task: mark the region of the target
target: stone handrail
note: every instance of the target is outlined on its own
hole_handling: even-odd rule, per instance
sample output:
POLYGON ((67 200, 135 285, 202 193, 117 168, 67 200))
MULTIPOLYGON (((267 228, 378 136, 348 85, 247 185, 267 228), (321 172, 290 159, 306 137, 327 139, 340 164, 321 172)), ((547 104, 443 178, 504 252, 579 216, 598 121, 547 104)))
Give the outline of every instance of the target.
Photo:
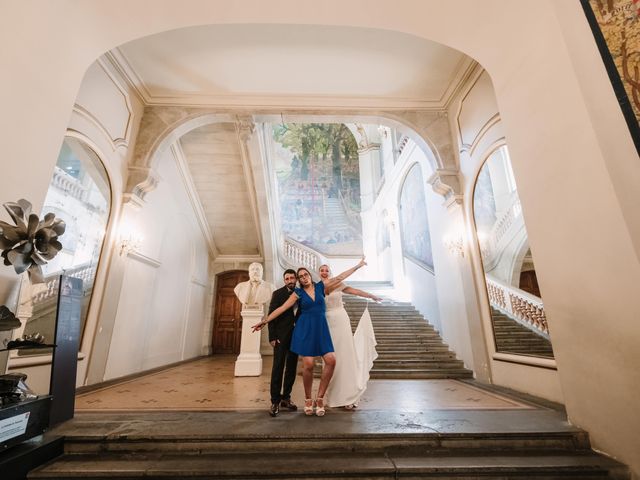
POLYGON ((512 238, 508 238, 504 243, 505 236, 518 219, 522 218, 522 211, 519 197, 516 191, 513 192, 511 202, 509 206, 496 221, 484 240, 480 242, 480 248, 488 270, 493 268, 493 262, 498 258, 503 246, 509 242, 512 238))
POLYGON ((52 185, 64 191, 66 194, 83 202, 85 201, 88 190, 82 183, 72 176, 68 174, 62 169, 56 166, 54 170, 52 181, 52 185))
POLYGON ((53 273, 45 277, 44 289, 40 289, 32 296, 32 302, 34 307, 48 300, 57 296, 59 284, 59 279, 62 274, 83 279, 83 291, 87 291, 92 288, 95 275, 96 266, 90 263, 86 263, 72 268, 53 273))
POLYGON ((314 250, 290 238, 286 237, 283 240, 283 254, 286 260, 291 264, 297 266, 304 266, 312 272, 317 272, 320 266, 324 263, 324 259, 314 250))
POLYGON ((504 283, 486 274, 486 280, 489 299, 491 305, 529 329, 548 339, 549 334, 546 316, 543 303, 541 299, 524 291, 504 283))
POLYGON ((517 218, 521 216, 522 211, 519 197, 515 191, 509 206, 500 218, 496 222, 491 230, 490 237, 494 246, 497 247, 503 237, 517 218))

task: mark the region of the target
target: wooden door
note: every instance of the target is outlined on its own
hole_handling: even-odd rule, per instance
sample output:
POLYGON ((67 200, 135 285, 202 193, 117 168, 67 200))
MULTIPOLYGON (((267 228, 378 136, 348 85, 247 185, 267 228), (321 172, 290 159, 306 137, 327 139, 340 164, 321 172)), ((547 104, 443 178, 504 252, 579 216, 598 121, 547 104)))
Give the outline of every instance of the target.
POLYGON ((530 270, 521 272, 520 277, 519 288, 533 295, 541 298, 541 295, 539 287, 535 270, 530 270))
POLYGON ((233 290, 238 283, 249 280, 248 272, 244 271, 231 271, 218 275, 217 282, 216 295, 214 301, 214 316, 212 346, 212 352, 217 353, 238 354, 240 350, 241 335, 242 329, 241 304, 233 290))

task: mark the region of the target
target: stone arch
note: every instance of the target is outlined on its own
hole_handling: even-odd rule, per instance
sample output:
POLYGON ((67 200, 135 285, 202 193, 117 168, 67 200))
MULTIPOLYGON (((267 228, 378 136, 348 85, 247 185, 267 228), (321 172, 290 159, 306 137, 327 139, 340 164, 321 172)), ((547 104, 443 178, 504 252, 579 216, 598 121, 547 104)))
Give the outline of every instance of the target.
MULTIPOLYGON (((154 157, 186 133, 198 127, 217 122, 233 122, 238 124, 241 130, 248 129, 252 132, 254 119, 265 121, 282 121, 283 112, 260 112, 256 113, 244 112, 221 112, 215 109, 184 107, 152 106, 146 108, 140 125, 140 134, 135 146, 133 162, 130 167, 125 190, 125 198, 137 197, 143 198, 146 193, 154 189, 157 183, 153 168, 154 157)), ((449 127, 446 115, 438 112, 384 111, 373 114, 356 111, 348 116, 343 112, 326 111, 320 114, 316 112, 311 113, 297 112, 287 115, 288 120, 318 121, 344 123, 349 126, 355 122, 376 123, 396 128, 409 136, 425 154, 435 174, 446 172, 455 178, 454 186, 438 190, 433 182, 435 192, 445 195, 452 190, 459 192, 458 163, 454 154, 449 127)))

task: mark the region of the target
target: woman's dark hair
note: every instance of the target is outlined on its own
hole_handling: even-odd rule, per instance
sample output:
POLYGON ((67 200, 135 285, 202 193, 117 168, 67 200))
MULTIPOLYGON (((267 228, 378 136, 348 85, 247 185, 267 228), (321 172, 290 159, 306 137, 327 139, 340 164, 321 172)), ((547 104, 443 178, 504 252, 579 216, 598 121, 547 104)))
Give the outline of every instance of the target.
POLYGON ((283 277, 287 275, 288 274, 292 274, 296 276, 297 279, 297 273, 292 269, 288 269, 284 271, 283 276, 283 277))

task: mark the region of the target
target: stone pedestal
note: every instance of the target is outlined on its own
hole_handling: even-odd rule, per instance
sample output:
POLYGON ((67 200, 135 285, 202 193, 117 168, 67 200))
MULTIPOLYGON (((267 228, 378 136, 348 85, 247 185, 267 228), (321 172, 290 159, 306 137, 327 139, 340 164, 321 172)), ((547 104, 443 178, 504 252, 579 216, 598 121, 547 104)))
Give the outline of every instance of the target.
POLYGON ((262 320, 264 316, 264 309, 263 305, 250 306, 244 305, 241 314, 243 319, 242 328, 240 353, 236 361, 234 375, 237 376, 260 376, 262 372, 262 358, 260 353, 261 333, 252 333, 251 327, 262 320))

